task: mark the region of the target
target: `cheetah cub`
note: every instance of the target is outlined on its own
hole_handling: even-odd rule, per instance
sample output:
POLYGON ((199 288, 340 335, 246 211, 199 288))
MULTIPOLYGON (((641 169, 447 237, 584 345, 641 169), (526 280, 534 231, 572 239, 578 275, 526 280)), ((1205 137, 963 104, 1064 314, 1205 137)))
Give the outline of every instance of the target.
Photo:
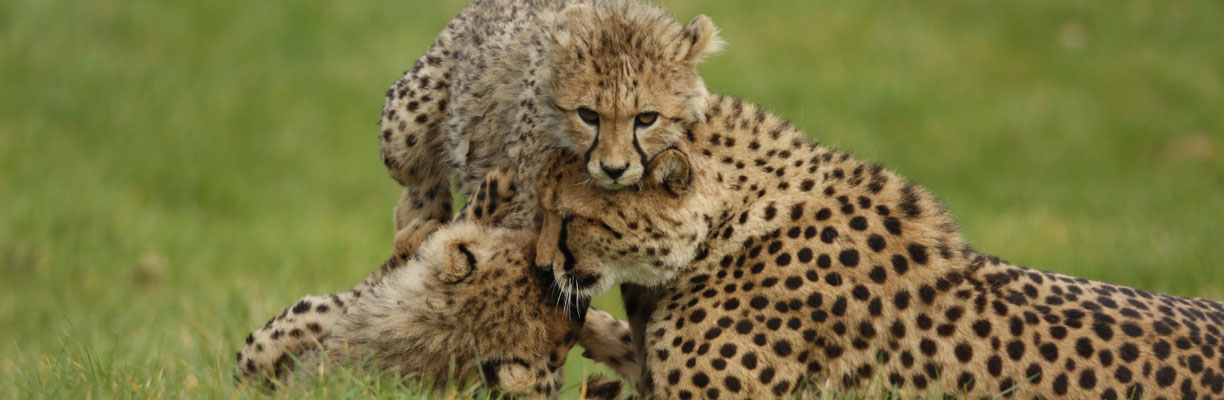
MULTIPOLYGON (((485 382, 503 391, 539 398, 551 396, 560 388, 566 354, 577 341, 587 347, 586 356, 614 367, 618 373, 634 379, 640 374, 633 360, 627 324, 602 311, 587 308, 586 303, 562 304, 552 274, 538 274, 533 267, 535 232, 494 227, 506 213, 499 205, 514 194, 509 173, 493 172, 454 221, 437 231, 408 259, 395 268, 378 271, 354 290, 330 296, 306 296, 247 338, 245 347, 237 354, 236 378, 241 382, 257 382, 267 385, 308 379, 314 368, 293 369, 296 360, 310 367, 327 359, 346 365, 370 367, 416 377, 439 388, 478 372, 485 382)), ((620 382, 596 380, 586 385, 591 398, 613 398, 620 392, 620 382)))
POLYGON ((388 90, 380 122, 382 158, 391 176, 405 188, 395 214, 397 232, 395 254, 402 255, 425 239, 425 233, 449 218, 450 178, 455 178, 464 192, 472 192, 487 172, 501 167, 515 172, 524 187, 510 203, 505 225, 512 228, 532 227, 537 223, 536 181, 551 149, 564 148, 583 156, 583 169, 590 180, 601 187, 616 189, 639 183, 647 160, 680 141, 686 128, 703 120, 708 92, 696 66, 723 46, 710 19, 701 14, 683 26, 653 5, 631 0, 476 0, 451 21, 424 56, 388 90))
POLYGON ((814 383, 820 388, 878 394, 886 390, 907 399, 934 392, 961 398, 995 397, 1101 399, 1224 398, 1224 303, 1178 297, 1015 266, 970 248, 945 208, 921 187, 882 167, 818 145, 786 122, 736 98, 712 98, 705 123, 693 126, 680 146, 657 156, 643 190, 614 192, 583 183, 586 178, 572 171, 582 162, 576 155, 559 159, 537 189, 546 212, 537 247, 538 265, 551 265, 568 292, 595 294, 624 281, 655 289, 626 295, 625 304, 646 367, 639 388, 660 398, 781 397, 814 383))

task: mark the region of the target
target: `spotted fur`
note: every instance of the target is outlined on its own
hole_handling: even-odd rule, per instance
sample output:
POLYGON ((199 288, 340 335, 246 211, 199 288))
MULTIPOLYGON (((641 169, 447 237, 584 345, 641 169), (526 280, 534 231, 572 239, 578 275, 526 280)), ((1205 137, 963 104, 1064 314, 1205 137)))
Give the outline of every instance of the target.
MULTIPOLYGON (((455 221, 437 230, 407 259, 394 258, 355 289, 335 295, 304 297, 246 338, 246 345, 237 355, 236 376, 240 382, 257 382, 267 386, 309 378, 312 368, 293 368, 297 359, 309 365, 328 359, 345 364, 413 374, 425 381, 439 384, 477 374, 490 385, 507 392, 547 397, 557 392, 562 382, 562 367, 569 349, 580 340, 594 359, 620 369, 633 365, 631 345, 622 339, 629 336, 628 326, 605 312, 587 308, 585 303, 562 304, 551 274, 540 274, 533 268, 535 232, 494 227, 505 215, 503 205, 517 190, 510 173, 499 170, 489 174, 455 221), (584 318, 592 318, 593 324, 583 325, 584 318)), ((619 393, 619 383, 603 380, 590 382, 592 398, 619 393)))
POLYGON ((512 228, 534 228, 536 221, 535 183, 551 149, 564 148, 586 156, 588 176, 598 184, 615 188, 637 183, 645 160, 681 140, 685 127, 702 120, 708 94, 695 66, 722 45, 709 18, 700 15, 684 26, 655 6, 632 0, 475 0, 450 22, 423 57, 388 90, 380 122, 382 158, 391 176, 405 187, 395 213, 397 234, 394 254, 405 256, 425 238, 424 234, 449 219, 450 178, 456 179, 462 192, 472 193, 488 171, 500 168, 516 171, 525 189, 505 207, 510 208, 503 225, 512 228), (586 108, 600 116, 595 124, 583 121, 577 109, 586 108), (644 112, 658 117, 650 126, 634 122, 644 112))
POLYGON ((660 398, 769 397, 787 395, 810 385, 839 390, 891 391, 906 398, 934 391, 965 398, 1003 397, 1100 399, 1221 398, 1224 392, 1224 305, 1213 301, 1183 298, 1015 266, 971 249, 942 205, 919 186, 883 168, 816 144, 785 121, 734 98, 712 98, 705 123, 693 127, 668 163, 688 163, 690 174, 661 173, 666 178, 637 191, 610 192, 581 182, 586 179, 572 172, 582 163, 573 156, 561 158, 540 183, 545 225, 537 245, 539 264, 553 266, 559 282, 568 282, 570 290, 592 295, 616 283, 631 283, 625 301, 646 361, 642 388, 660 398))

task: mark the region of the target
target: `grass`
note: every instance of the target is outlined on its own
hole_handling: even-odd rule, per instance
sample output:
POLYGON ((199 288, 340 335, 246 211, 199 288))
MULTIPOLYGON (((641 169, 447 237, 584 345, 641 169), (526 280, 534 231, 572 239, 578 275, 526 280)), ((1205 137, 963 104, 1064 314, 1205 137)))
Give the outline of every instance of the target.
MULTIPOLYGON (((7 0, 0 7, 0 397, 110 398, 255 396, 231 386, 231 357, 247 332, 302 294, 344 290, 377 266, 391 245, 391 209, 399 193, 378 160, 375 124, 385 89, 463 5, 460 1, 281 2, 112 0, 7 0)), ((926 185, 947 203, 975 247, 1020 264, 1182 295, 1224 299, 1224 216, 1224 27, 1224 3, 1202 0, 1037 1, 1018 3, 941 0, 914 3, 777 0, 765 3, 662 1, 680 19, 707 12, 731 45, 702 68, 712 91, 742 96, 784 115, 822 142, 880 162, 926 185)), ((305 390, 306 397, 425 397, 389 384, 343 378, 305 390)), ((572 357, 570 394, 583 371, 598 368, 572 357)), ((616 308, 609 296, 596 304, 616 308)))

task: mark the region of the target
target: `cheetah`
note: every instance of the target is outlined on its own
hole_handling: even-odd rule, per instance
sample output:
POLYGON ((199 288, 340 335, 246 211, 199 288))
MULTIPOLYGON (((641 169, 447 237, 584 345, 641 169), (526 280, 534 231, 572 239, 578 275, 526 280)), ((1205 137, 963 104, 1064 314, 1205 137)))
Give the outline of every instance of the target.
POLYGON ((866 163, 811 141, 787 122, 739 99, 713 96, 704 123, 693 126, 678 147, 655 158, 642 190, 612 192, 584 182, 586 178, 572 171, 583 162, 579 155, 565 154, 548 167, 538 189, 544 222, 537 246, 537 264, 550 267, 568 291, 594 295, 617 283, 635 284, 623 299, 644 365, 639 390, 660 398, 781 397, 813 386, 839 392, 891 393, 906 398, 933 391, 964 398, 995 397, 1105 399, 1224 398, 1224 305, 1214 301, 1177 297, 1016 266, 970 248, 947 212, 926 190, 877 164, 866 163))
POLYGON ((517 172, 525 188, 508 206, 513 209, 503 224, 511 229, 536 226, 535 182, 552 148, 565 148, 584 155, 584 169, 595 184, 614 189, 637 184, 646 160, 682 139, 683 130, 703 119, 708 93, 696 65, 723 46, 710 19, 701 14, 684 26, 653 5, 631 0, 476 0, 455 17, 423 56, 387 92, 380 122, 381 156, 390 176, 405 188, 395 213, 396 234, 394 254, 405 256, 449 217, 452 176, 463 192, 471 193, 486 173, 499 167, 517 172))
MULTIPOLYGON (((556 393, 562 382, 562 367, 569 349, 578 341, 588 349, 585 356, 612 366, 617 372, 634 378, 638 375, 627 324, 584 304, 558 304, 559 292, 551 274, 540 274, 532 267, 535 232, 494 227, 506 213, 499 204, 512 196, 515 186, 508 172, 495 171, 487 177, 470 204, 449 224, 434 232, 412 257, 386 275, 375 274, 352 290, 334 295, 304 297, 246 338, 245 346, 237 355, 236 378, 241 382, 260 382, 266 385, 300 380, 313 368, 292 369, 295 359, 307 365, 329 359, 343 364, 365 366, 415 375, 435 387, 478 372, 485 382, 509 393, 524 393, 541 399, 556 393)), ((613 398, 619 393, 620 382, 594 379, 587 386, 591 398, 613 398)))

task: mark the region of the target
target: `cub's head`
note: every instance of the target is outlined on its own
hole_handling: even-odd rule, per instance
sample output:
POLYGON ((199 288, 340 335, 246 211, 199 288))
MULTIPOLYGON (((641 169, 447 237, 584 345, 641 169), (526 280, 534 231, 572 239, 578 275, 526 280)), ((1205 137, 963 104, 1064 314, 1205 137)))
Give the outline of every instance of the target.
POLYGON ((584 161, 579 155, 557 154, 541 176, 538 193, 541 201, 543 222, 537 243, 536 267, 551 271, 565 292, 588 296, 600 294, 616 284, 626 282, 652 286, 667 283, 694 259, 708 231, 709 212, 720 212, 706 205, 707 192, 699 173, 690 168, 688 157, 678 149, 667 149, 648 162, 641 188, 613 191, 589 184, 581 168, 584 161))
POLYGON ((561 387, 566 356, 578 339, 587 309, 587 301, 564 302, 552 275, 539 273, 533 266, 536 236, 533 232, 481 226, 472 222, 458 222, 443 228, 422 246, 416 260, 428 269, 431 276, 423 280, 436 282, 421 304, 426 308, 415 316, 421 341, 434 343, 436 366, 445 368, 451 359, 470 361, 459 365, 479 374, 484 382, 506 392, 548 397, 561 387))
POLYGON ((438 383, 471 375, 501 391, 547 398, 560 388, 565 357, 579 338, 587 309, 587 301, 564 301, 552 274, 545 274, 534 268, 536 232, 497 227, 516 188, 508 172, 492 172, 452 222, 438 229, 421 244, 415 254, 355 301, 347 324, 340 324, 327 347, 334 356, 365 357, 381 369, 398 369, 438 383))
POLYGON ((561 127, 562 139, 568 149, 582 157, 582 168, 597 186, 613 190, 638 183, 643 178, 647 161, 679 141, 686 127, 703 120, 709 94, 696 68, 702 59, 723 47, 708 16, 699 15, 686 25, 680 24, 655 7, 629 0, 608 0, 568 6, 556 17, 551 32, 550 70, 554 71, 549 85, 544 85, 555 101, 554 105, 564 117, 561 127))

